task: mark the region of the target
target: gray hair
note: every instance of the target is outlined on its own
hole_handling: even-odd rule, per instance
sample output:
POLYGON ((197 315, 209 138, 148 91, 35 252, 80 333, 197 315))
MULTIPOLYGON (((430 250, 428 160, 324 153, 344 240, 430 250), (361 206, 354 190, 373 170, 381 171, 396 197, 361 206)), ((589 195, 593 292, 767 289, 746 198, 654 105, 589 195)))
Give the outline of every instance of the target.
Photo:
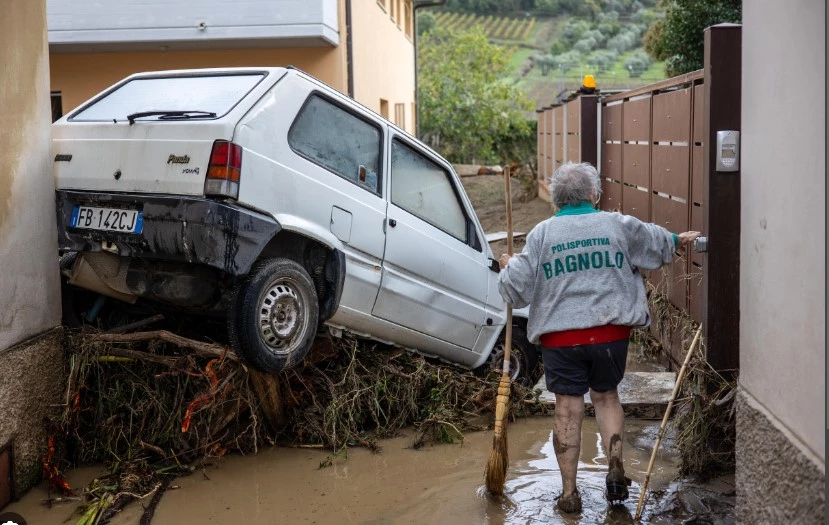
POLYGON ((558 168, 550 179, 549 183, 553 204, 559 209, 566 205, 576 205, 586 201, 592 203, 591 198, 598 198, 601 193, 601 182, 596 168, 589 163, 579 163, 567 162, 558 168))

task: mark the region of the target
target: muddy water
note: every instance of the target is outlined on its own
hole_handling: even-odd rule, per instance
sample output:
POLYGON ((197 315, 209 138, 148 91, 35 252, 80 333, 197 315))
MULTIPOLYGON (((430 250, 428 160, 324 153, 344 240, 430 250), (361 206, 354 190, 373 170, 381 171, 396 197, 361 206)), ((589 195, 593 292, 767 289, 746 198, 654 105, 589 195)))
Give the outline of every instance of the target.
MULTIPOLYGON (((255 456, 224 458, 175 483, 179 488, 166 492, 153 519, 153 525, 224 523, 259 525, 306 523, 327 524, 442 524, 631 523, 659 422, 627 421, 625 436, 625 461, 627 473, 635 482, 625 506, 609 510, 603 495, 606 464, 595 419, 585 418, 578 481, 585 508, 580 516, 566 517, 555 511, 555 496, 560 492, 561 482, 551 442, 552 417, 539 417, 515 421, 509 424, 510 465, 505 497, 494 499, 487 496, 483 484, 483 473, 492 438, 491 432, 468 433, 463 445, 439 445, 417 450, 410 449, 410 435, 384 441, 379 455, 360 448, 348 451, 348 459, 336 460, 332 466, 320 468, 328 453, 317 449, 268 448, 255 456)), ((72 506, 55 506, 49 511, 39 503, 45 496, 44 488, 36 488, 7 510, 18 512, 32 523, 61 524, 71 512, 72 506)), ((670 450, 661 452, 649 485, 654 490, 666 489, 676 476, 676 458, 670 450)), ((133 503, 113 524, 137 524, 142 508, 133 503)), ((72 473, 76 483, 83 483, 96 474, 88 469, 72 473)))

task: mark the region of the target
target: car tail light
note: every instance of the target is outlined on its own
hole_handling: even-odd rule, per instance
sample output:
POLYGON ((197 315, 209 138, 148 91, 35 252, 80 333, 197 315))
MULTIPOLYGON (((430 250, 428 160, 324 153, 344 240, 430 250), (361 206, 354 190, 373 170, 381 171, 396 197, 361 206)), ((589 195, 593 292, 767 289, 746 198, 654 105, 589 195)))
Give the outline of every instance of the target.
POLYGON ((232 142, 224 140, 216 140, 213 145, 207 172, 204 191, 206 196, 221 196, 235 199, 238 198, 242 158, 242 147, 232 142))

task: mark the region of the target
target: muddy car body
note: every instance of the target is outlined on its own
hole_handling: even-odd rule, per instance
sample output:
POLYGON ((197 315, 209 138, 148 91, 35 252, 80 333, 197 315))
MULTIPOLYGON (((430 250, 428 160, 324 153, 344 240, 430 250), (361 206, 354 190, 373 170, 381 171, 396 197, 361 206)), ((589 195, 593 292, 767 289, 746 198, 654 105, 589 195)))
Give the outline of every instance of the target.
POLYGON ((371 111, 301 71, 290 68, 234 68, 133 74, 53 124, 54 166, 60 251, 80 254, 65 271, 73 285, 126 301, 148 300, 184 308, 197 313, 226 315, 230 340, 237 352, 258 369, 275 372, 301 362, 321 325, 409 348, 470 368, 480 367, 489 360, 505 325, 505 304, 497 290, 497 267, 473 209, 451 165, 424 144, 371 111))

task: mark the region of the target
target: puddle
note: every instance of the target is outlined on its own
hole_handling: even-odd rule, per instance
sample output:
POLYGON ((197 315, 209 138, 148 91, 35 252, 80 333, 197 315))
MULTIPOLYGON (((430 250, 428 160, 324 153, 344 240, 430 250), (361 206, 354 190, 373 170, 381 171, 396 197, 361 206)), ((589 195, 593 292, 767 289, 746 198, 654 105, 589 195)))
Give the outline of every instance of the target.
MULTIPOLYGON (((462 445, 439 445, 417 450, 410 449, 410 435, 383 441, 381 453, 375 454, 363 449, 349 450, 347 459, 335 461, 332 466, 320 470, 319 466, 329 455, 318 449, 270 448, 255 456, 223 458, 185 478, 175 481, 180 488, 165 493, 151 523, 155 525, 218 523, 243 523, 251 525, 282 523, 351 524, 442 524, 631 523, 659 422, 628 420, 625 433, 625 461, 627 474, 635 481, 625 507, 609 509, 603 495, 606 464, 595 419, 585 418, 578 481, 585 509, 579 517, 563 517, 555 509, 555 496, 561 491, 561 482, 551 440, 552 417, 536 417, 509 423, 510 466, 504 498, 488 498, 482 481, 492 438, 492 432, 468 433, 462 445)), ((21 514, 29 523, 61 524, 74 507, 61 504, 47 510, 41 503, 46 491, 40 486, 6 509, 21 514)), ((649 485, 652 490, 667 491, 677 474, 675 453, 662 445, 649 485)), ((143 507, 135 502, 110 523, 117 524, 137 524, 143 507)), ((101 470, 80 469, 69 474, 78 487, 101 470)), ((647 508, 656 508, 659 503, 651 499, 647 508)))

